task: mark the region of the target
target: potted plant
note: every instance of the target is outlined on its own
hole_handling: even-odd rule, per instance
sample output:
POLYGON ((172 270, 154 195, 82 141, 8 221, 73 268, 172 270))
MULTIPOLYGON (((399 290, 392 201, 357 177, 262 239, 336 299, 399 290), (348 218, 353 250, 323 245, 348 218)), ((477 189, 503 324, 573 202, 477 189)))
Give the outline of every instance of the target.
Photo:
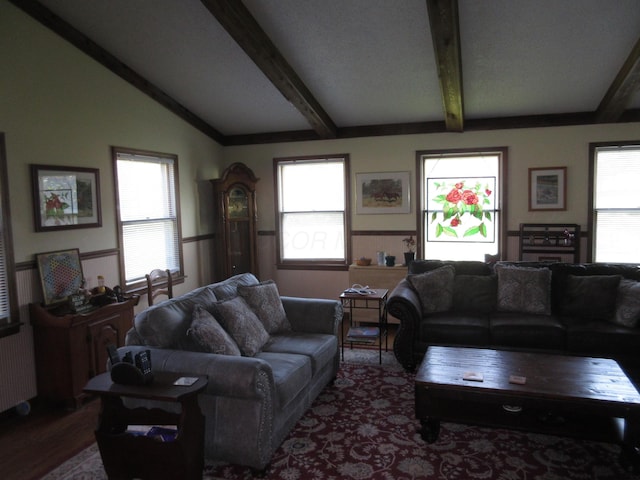
POLYGON ((415 259, 415 255, 416 241, 411 234, 410 236, 402 240, 406 250, 404 253, 405 265, 407 266, 415 259))

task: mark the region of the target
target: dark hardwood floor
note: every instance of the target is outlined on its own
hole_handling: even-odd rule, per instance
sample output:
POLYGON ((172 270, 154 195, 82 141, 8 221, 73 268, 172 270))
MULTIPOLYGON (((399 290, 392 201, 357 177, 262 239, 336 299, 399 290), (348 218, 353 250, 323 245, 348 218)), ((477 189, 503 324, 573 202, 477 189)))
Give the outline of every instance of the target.
POLYGON ((54 468, 94 442, 94 430, 97 423, 100 401, 91 400, 75 411, 71 411, 46 405, 35 401, 28 416, 18 416, 12 409, 0 415, 0 475, 3 480, 34 480, 39 479, 54 468))

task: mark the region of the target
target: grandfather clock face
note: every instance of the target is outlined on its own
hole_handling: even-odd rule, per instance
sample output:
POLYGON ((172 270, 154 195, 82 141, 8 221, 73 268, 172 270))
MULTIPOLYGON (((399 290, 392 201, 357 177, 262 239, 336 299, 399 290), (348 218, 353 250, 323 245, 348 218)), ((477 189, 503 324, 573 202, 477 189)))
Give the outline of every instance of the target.
POLYGON ((244 189, 236 187, 231 189, 229 196, 229 218, 232 219, 244 218, 248 218, 249 214, 248 207, 248 197, 244 189))

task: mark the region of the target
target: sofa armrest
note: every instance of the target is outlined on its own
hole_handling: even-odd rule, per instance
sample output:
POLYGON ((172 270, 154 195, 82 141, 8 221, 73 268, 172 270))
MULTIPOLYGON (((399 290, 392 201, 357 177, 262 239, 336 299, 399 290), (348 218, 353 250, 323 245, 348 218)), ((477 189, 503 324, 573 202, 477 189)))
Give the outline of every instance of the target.
POLYGON ((387 305, 388 314, 389 313, 400 320, 400 325, 394 340, 394 355, 401 365, 408 371, 413 371, 416 366, 416 361, 414 355, 413 343, 418 331, 420 321, 422 317, 422 309, 419 297, 406 278, 399 282, 388 298, 387 305))
POLYGON ((270 406, 275 395, 275 388, 272 369, 268 363, 259 358, 236 356, 137 346, 126 346, 118 349, 122 357, 126 351, 130 351, 134 354, 139 351, 149 349, 151 353, 152 371, 157 372, 172 372, 208 376, 208 383, 205 393, 210 395, 249 399, 262 399, 266 397, 270 406))
POLYGON ((310 333, 320 333, 338 335, 340 322, 342 322, 343 312, 342 306, 339 301, 335 300, 297 297, 289 297, 283 296, 281 298, 287 317, 291 324, 294 331, 310 333))

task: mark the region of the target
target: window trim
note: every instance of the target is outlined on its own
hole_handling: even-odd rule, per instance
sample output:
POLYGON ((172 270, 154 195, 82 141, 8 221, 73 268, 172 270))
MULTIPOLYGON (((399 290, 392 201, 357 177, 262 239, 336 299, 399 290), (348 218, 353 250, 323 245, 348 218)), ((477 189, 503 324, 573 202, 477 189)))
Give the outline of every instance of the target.
POLYGON ((623 141, 593 142, 589 144, 588 197, 587 245, 587 262, 593 262, 595 255, 595 227, 596 229, 595 217, 596 213, 594 207, 595 185, 595 168, 596 152, 599 148, 616 147, 640 146, 640 140, 627 140, 623 141))
POLYGON ((469 156, 496 153, 502 157, 499 163, 500 179, 500 188, 497 209, 500 213, 500 220, 498 224, 499 231, 496 236, 497 242, 497 259, 508 259, 508 208, 508 187, 508 146, 496 147, 423 150, 416 151, 416 190, 418 199, 416 211, 417 239, 416 258, 424 258, 425 246, 424 232, 426 227, 424 219, 426 206, 424 199, 425 195, 423 178, 425 174, 422 156, 469 156))
POLYGON ((347 270, 351 261, 351 192, 350 165, 350 154, 331 154, 329 155, 316 155, 285 157, 277 157, 273 159, 274 191, 275 224, 276 268, 284 270, 347 270), (279 168, 281 163, 309 162, 320 160, 340 160, 344 162, 345 207, 344 212, 344 239, 345 257, 344 261, 312 260, 283 260, 282 255, 281 244, 282 240, 280 202, 280 181, 279 168))
POLYGON ((20 319, 17 290, 16 273, 13 244, 8 174, 8 159, 6 153, 5 134, 0 131, 0 184, 1 206, 2 216, 0 220, 3 221, 2 230, 4 245, 5 264, 7 280, 7 298, 9 305, 9 321, 0 325, 0 338, 19 333, 20 327, 23 323, 20 319))
POLYGON ((184 278, 183 238, 182 237, 179 180, 178 155, 173 154, 123 147, 112 146, 112 165, 114 180, 114 196, 116 212, 115 218, 118 232, 118 253, 120 285, 126 293, 138 292, 146 289, 146 279, 143 277, 138 281, 127 284, 125 276, 124 239, 123 225, 120 214, 120 206, 118 186, 118 172, 117 165, 119 153, 130 155, 135 155, 171 159, 174 163, 174 184, 175 188, 174 197, 176 216, 177 240, 179 272, 172 272, 173 284, 179 283, 179 280, 184 278))

